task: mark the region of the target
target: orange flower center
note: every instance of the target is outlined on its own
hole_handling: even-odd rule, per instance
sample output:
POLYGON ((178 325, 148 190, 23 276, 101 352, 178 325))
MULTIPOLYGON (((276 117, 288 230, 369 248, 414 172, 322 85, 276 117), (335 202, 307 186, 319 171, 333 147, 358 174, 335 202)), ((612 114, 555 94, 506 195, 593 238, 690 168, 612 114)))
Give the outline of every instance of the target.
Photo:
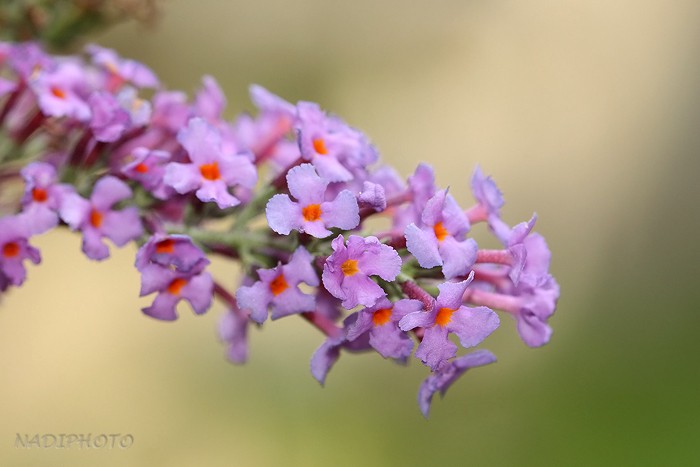
POLYGON ((456 310, 448 308, 441 308, 438 312, 435 319, 435 324, 445 327, 451 320, 452 315, 456 310))
POLYGON ((103 215, 99 212, 98 211, 93 209, 90 213, 90 223, 93 227, 98 228, 102 225, 103 219, 103 215))
POLYGON ((387 309, 382 309, 375 311, 373 315, 372 320, 375 326, 381 326, 389 322, 392 314, 392 308, 385 308, 387 309))
POLYGON ((111 73, 115 75, 119 76, 119 72, 118 68, 115 63, 111 62, 108 62, 104 64, 106 69, 111 73))
POLYGON ((302 209, 302 214, 305 220, 311 222, 316 221, 320 219, 322 213, 321 209, 320 204, 312 204, 307 206, 302 209))
POLYGON ((48 195, 45 189, 39 188, 33 188, 32 191, 32 197, 34 201, 39 202, 44 202, 48 199, 48 195))
POLYGON ((286 280, 283 274, 279 274, 270 284, 269 287, 274 296, 278 296, 290 287, 286 280))
POLYGON ((220 179, 220 174, 217 162, 213 162, 209 164, 204 164, 200 166, 200 170, 201 174, 205 179, 213 181, 220 179))
POLYGON ((182 278, 176 278, 168 285, 167 290, 170 294, 174 295, 178 295, 183 287, 187 284, 187 280, 182 278))
POLYGON ((145 163, 140 163, 135 167, 135 171, 138 173, 139 173, 143 174, 148 172, 148 168, 145 163))
POLYGON ((10 258, 15 257, 19 254, 20 250, 20 249, 19 245, 15 242, 8 242, 10 243, 6 243, 3 247, 3 254, 6 258, 10 258))
POLYGON ((55 86, 51 86, 50 89, 51 94, 57 98, 61 99, 65 99, 66 97, 66 93, 60 88, 55 86))
POLYGON ((345 261, 344 261, 341 266, 342 273, 346 276, 351 276, 359 272, 358 263, 358 262, 359 261, 350 259, 345 261))
POLYGON ((325 155, 328 154, 328 150, 326 146, 325 141, 321 138, 316 138, 312 141, 314 149, 317 153, 321 155, 325 155))
POLYGON ((174 251, 174 246, 175 242, 171 239, 166 239, 161 241, 156 244, 156 253, 161 254, 172 254, 174 251))
POLYGON ((144 100, 137 98, 136 98, 132 101, 131 105, 131 109, 135 112, 139 110, 144 104, 144 100))
POLYGON ((442 222, 440 221, 441 222, 437 222, 434 226, 434 232, 436 236, 438 241, 443 241, 448 235, 448 233, 444 226, 442 222))

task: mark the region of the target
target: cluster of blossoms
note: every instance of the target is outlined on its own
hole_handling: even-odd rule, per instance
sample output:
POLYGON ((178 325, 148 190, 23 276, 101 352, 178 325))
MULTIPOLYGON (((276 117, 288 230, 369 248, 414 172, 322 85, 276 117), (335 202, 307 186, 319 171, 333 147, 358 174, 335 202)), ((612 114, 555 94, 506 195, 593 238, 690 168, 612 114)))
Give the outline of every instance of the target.
POLYGON ((500 218, 503 197, 494 182, 477 168, 470 180, 475 203, 465 208, 436 183, 431 167, 422 163, 405 181, 392 168, 378 164, 378 153, 365 135, 311 102, 290 103, 255 85, 250 94, 258 115, 241 114, 231 122, 222 117, 226 101, 214 78, 207 77, 191 102, 184 93, 165 90, 149 68, 98 46, 88 46, 84 57, 57 57, 46 54, 36 44, 0 44, 0 125, 3 148, 0 154, 0 188, 22 187, 24 193, 0 206, 8 213, 0 219, 0 291, 22 284, 26 279, 25 261, 40 263, 40 252, 29 244, 32 237, 63 225, 82 234, 82 252, 93 260, 105 260, 111 253, 105 238, 118 247, 134 242, 140 246, 134 263, 141 276, 141 296, 155 294, 151 305, 141 311, 158 320, 176 320, 178 303, 184 298, 198 315, 207 312, 216 297, 227 307, 219 328, 230 360, 240 364, 248 359, 248 326, 297 314, 326 335, 311 359, 311 374, 322 383, 342 352, 377 351, 382 357, 405 363, 414 354, 431 372, 418 391, 421 411, 427 416, 433 394, 443 393, 464 371, 496 360, 487 350, 459 351, 479 346, 501 323, 495 310, 512 316, 524 343, 533 348, 547 343, 552 332, 548 324, 560 292, 549 271, 550 253, 543 237, 533 231, 536 218, 511 227, 500 218), (239 285, 231 278, 214 279, 207 269, 212 254, 239 261, 244 277, 239 285), (482 222, 504 247, 482 250, 468 233, 482 222), (366 220, 382 218, 387 228, 371 233, 366 220))

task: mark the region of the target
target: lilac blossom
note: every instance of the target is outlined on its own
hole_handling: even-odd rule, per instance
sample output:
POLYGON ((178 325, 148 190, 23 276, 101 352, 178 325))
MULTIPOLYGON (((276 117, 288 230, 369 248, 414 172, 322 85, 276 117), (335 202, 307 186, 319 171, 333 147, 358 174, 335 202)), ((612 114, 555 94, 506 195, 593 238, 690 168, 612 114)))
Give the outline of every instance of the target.
POLYGON ((477 248, 476 242, 472 239, 465 239, 465 235, 469 231, 470 225, 468 220, 451 195, 447 194, 446 190, 440 190, 427 202, 421 218, 420 226, 413 223, 408 225, 405 230, 406 244, 408 249, 423 268, 441 266, 445 278, 449 279, 466 275, 476 260, 477 248))
POLYGON ((153 97, 151 124, 154 128, 163 129, 176 133, 181 128, 185 127, 192 114, 191 109, 187 102, 187 94, 177 91, 159 91, 153 97))
POLYGON ((135 267, 140 271, 150 265, 157 265, 164 269, 174 270, 180 273, 187 274, 197 274, 203 270, 210 262, 202 250, 194 244, 191 238, 185 235, 173 234, 169 235, 161 234, 155 234, 139 249, 136 256, 135 267))
POLYGON ((210 76, 204 76, 202 79, 203 85, 202 89, 196 94, 194 105, 194 110, 196 114, 213 124, 221 119, 223 112, 226 106, 226 98, 216 80, 210 76))
POLYGON ((109 249, 101 238, 107 237, 118 246, 122 246, 142 235, 143 231, 137 207, 128 207, 120 211, 112 210, 113 205, 123 200, 130 198, 132 194, 131 189, 123 182, 112 176, 105 176, 96 182, 93 192, 89 200, 85 199, 74 193, 67 194, 63 198, 60 208, 60 217, 74 230, 81 230, 83 234, 82 250, 90 258, 96 260, 102 260, 109 257, 109 249))
POLYGON ((545 281, 538 287, 532 288, 522 283, 518 286, 504 291, 473 290, 465 296, 470 302, 482 304, 506 311, 516 319, 518 333, 525 344, 531 347, 539 347, 549 342, 552 332, 551 328, 548 324, 548 320, 554 313, 559 296, 559 285, 553 277, 548 275, 545 281))
POLYGON ((257 173, 250 159, 244 155, 231 154, 224 151, 220 132, 200 118, 193 118, 189 122, 187 127, 178 134, 178 140, 187 151, 192 163, 180 163, 172 162, 166 166, 164 182, 178 192, 182 194, 194 191, 197 197, 204 202, 215 202, 220 209, 236 206, 240 204, 240 200, 229 192, 229 188, 239 185, 249 189, 253 188, 257 181, 257 173))
POLYGON ((155 234, 137 252, 135 265, 141 273, 141 297, 158 292, 151 306, 141 309, 144 313, 157 319, 169 321, 177 319, 175 308, 178 302, 183 299, 189 302, 196 314, 202 314, 210 307, 213 296, 213 278, 204 269, 210 262, 201 250, 192 241, 189 237, 182 235, 171 235, 155 234))
POLYGON ((254 84, 250 86, 249 91, 251 100, 260 111, 265 114, 274 114, 287 117, 290 121, 294 119, 296 114, 296 110, 295 106, 261 86, 254 84))
POLYGON ((107 87, 111 90, 119 89, 125 83, 131 83, 139 87, 150 88, 155 88, 159 86, 159 81, 155 74, 146 66, 134 60, 121 58, 114 50, 92 44, 85 47, 87 51, 92 57, 93 62, 102 68, 108 75, 107 87))
POLYGON ((65 62, 52 69, 39 72, 37 76, 30 81, 32 87, 36 93, 38 105, 44 115, 55 117, 66 117, 85 122, 89 120, 91 112, 85 97, 87 84, 84 71, 76 64, 72 62, 65 62))
POLYGON ((130 86, 126 86, 119 91, 116 97, 123 109, 128 113, 130 120, 129 129, 146 126, 150 121, 152 113, 152 107, 150 102, 139 97, 136 89, 130 86))
POLYGON ((413 341, 398 326, 399 321, 407 314, 422 310, 422 305, 420 301, 407 299, 399 300, 393 303, 386 298, 381 298, 371 307, 365 308, 357 312, 357 320, 347 329, 347 341, 354 341, 365 333, 369 333, 369 344, 385 358, 404 360, 411 354, 413 347, 413 341))
POLYGON ((239 115, 234 122, 232 132, 234 140, 239 146, 252 152, 255 156, 256 165, 265 162, 270 162, 272 172, 275 176, 294 165, 300 156, 298 145, 287 137, 291 124, 291 118, 285 115, 269 114, 262 113, 256 117, 246 114, 239 115))
POLYGON ((298 160, 300 156, 298 143, 289 138, 293 123, 296 118, 296 110, 295 106, 258 85, 251 85, 250 90, 250 97, 254 104, 259 110, 258 115, 254 117, 248 114, 240 114, 234 124, 234 134, 237 142, 254 153, 257 165, 269 160, 275 177, 282 170, 286 170, 298 160))
POLYGON ((316 291, 316 304, 315 313, 321 315, 334 322, 339 320, 343 316, 342 309, 341 300, 340 300, 332 295, 323 287, 319 287, 316 291))
POLYGON ((387 206, 386 194, 382 185, 368 181, 365 181, 363 185, 363 190, 358 196, 358 202, 360 206, 372 209, 375 211, 380 212, 385 210, 387 206))
MULTIPOLYGON (((338 360, 342 349, 352 352, 362 352, 370 349, 369 338, 369 334, 365 333, 352 341, 347 340, 345 331, 338 334, 330 336, 319 346, 312 356, 310 363, 310 368, 312 375, 321 385, 325 385, 325 380, 329 371, 338 360)), ((349 329, 354 323, 357 318, 357 314, 351 314, 344 320, 343 325, 344 330, 349 329)))
POLYGON ((272 269, 258 269, 259 280, 249 287, 240 287, 236 294, 236 298, 241 309, 250 312, 251 319, 259 323, 263 323, 267 319, 268 307, 272 308, 272 319, 277 319, 291 314, 314 310, 315 300, 314 296, 302 292, 298 287, 301 282, 311 286, 319 286, 318 276, 311 264, 313 258, 304 247, 298 247, 287 264, 278 266, 272 269))
POLYGON ((514 312, 517 322, 517 329, 520 336, 524 343, 531 347, 539 347, 549 342, 552 334, 552 330, 548 323, 549 319, 554 313, 559 295, 559 285, 552 276, 548 276, 546 280, 539 286, 528 291, 518 290, 516 296, 519 296, 521 300, 521 306, 514 312))
POLYGON ((26 219, 32 234, 42 233, 58 225, 58 210, 64 195, 73 191, 66 185, 58 184, 56 169, 52 165, 45 162, 34 162, 24 167, 20 172, 25 182, 25 189, 22 202, 26 219))
POLYGON ((41 259, 40 252, 29 244, 28 240, 32 232, 30 225, 30 221, 25 213, 20 215, 8 216, 0 218, 0 275, 4 277, 0 281, 7 284, 1 288, 6 288, 9 284, 17 286, 21 285, 26 280, 26 270, 23 261, 28 260, 35 264, 40 263, 41 259))
POLYGON ((500 322, 498 315, 488 308, 483 306, 474 308, 467 307, 462 304, 463 295, 473 277, 472 272, 468 279, 457 283, 447 282, 438 286, 440 292, 431 311, 421 311, 408 314, 399 322, 399 326, 402 330, 407 331, 420 327, 424 329, 423 338, 416 352, 416 356, 434 372, 444 366, 448 360, 456 355, 457 346, 449 340, 448 334, 453 333, 458 337, 462 347, 467 348, 478 345, 499 326, 500 322))
POLYGON ((406 184, 396 170, 390 166, 386 165, 381 165, 370 173, 368 181, 369 181, 382 187, 386 198, 393 198, 406 192, 406 184))
POLYGON ((463 374, 469 369, 486 365, 496 361, 496 356, 487 350, 478 350, 476 351, 456 358, 431 375, 421 384, 418 395, 418 400, 420 409, 424 417, 428 417, 433 396, 437 391, 443 397, 448 388, 463 374))
POLYGON ((132 151, 129 158, 121 168, 121 173, 131 179, 137 181, 156 198, 163 200, 167 199, 174 194, 174 190, 170 187, 164 184, 163 179, 165 172, 165 167, 171 158, 168 152, 160 150, 154 150, 144 147, 138 147, 132 151))
POLYGON ((542 235, 533 232, 536 217, 512 227, 500 219, 503 198, 496 184, 477 167, 470 181, 476 205, 463 211, 448 192, 437 185, 432 167, 421 163, 406 181, 389 166, 372 167, 379 155, 366 136, 312 102, 291 103, 255 84, 249 93, 257 112, 225 120, 226 97, 213 77, 206 76, 192 100, 183 92, 162 90, 156 76, 145 66, 96 45, 86 47, 89 58, 48 56, 37 44, 0 44, 0 125, 14 151, 0 167, 0 181, 24 178, 25 188, 21 197, 8 190, 0 208, 12 214, 0 219, 0 292, 25 282, 27 261, 39 264, 40 252, 30 244, 33 236, 65 223, 82 234, 82 249, 91 259, 104 260, 110 253, 105 237, 120 247, 133 240, 142 243, 134 261, 141 278, 140 295, 152 298, 142 313, 159 320, 176 320, 179 302, 187 300, 196 315, 208 311, 215 297, 227 306, 218 328, 228 359, 237 364, 248 360, 248 334, 251 324, 298 314, 326 336, 310 360, 312 376, 322 383, 342 352, 372 351, 403 364, 413 352, 415 338, 420 342, 414 355, 433 371, 419 389, 420 410, 427 416, 435 393, 443 394, 467 369, 491 363, 496 357, 484 349, 458 357, 458 343, 465 348, 477 346, 500 325, 495 310, 512 315, 521 339, 531 348, 547 344, 553 332, 549 324, 559 297, 559 286, 550 273, 551 253, 542 235), (212 257, 237 260, 245 273, 235 294, 215 281, 207 268, 212 257), (503 244, 503 249, 480 249, 467 234, 476 222, 487 222, 490 233, 503 244), (435 298, 432 290, 443 275, 446 279, 435 298), (370 236, 383 219, 389 229, 370 236), (156 89, 141 97, 142 87, 156 89), (257 191, 258 173, 264 178, 257 191), (141 186, 132 197, 131 186, 141 186))
POLYGON ((113 142, 120 138, 130 125, 130 116, 128 112, 122 108, 120 103, 115 96, 107 92, 102 91, 91 94, 88 101, 92 114, 90 122, 90 127, 96 140, 103 142, 113 142))
POLYGON ((17 83, 7 79, 0 77, 0 97, 3 97, 11 93, 17 89, 17 83))
POLYGON ((398 210, 393 217, 393 228, 398 231, 404 231, 406 226, 412 223, 420 223, 422 214, 428 201, 435 196, 437 191, 433 169, 425 163, 421 163, 417 167, 413 174, 408 179, 408 193, 412 202, 398 210))
POLYGON ((249 354, 248 341, 248 329, 250 322, 246 313, 239 309, 230 308, 222 317, 219 322, 218 330, 220 339, 227 344, 226 356, 232 362, 238 364, 244 364, 248 359, 249 354))
POLYGON ((49 68, 54 64, 54 58, 44 52, 41 48, 38 43, 32 42, 23 42, 25 43, 12 44, 7 54, 7 60, 10 66, 18 75, 24 81, 28 81, 37 74, 36 73, 49 68))
POLYGON ((383 289, 369 277, 376 275, 387 281, 393 281, 400 272, 402 262, 401 258, 395 250, 389 246, 381 243, 376 237, 370 236, 365 238, 354 235, 349 236, 346 244, 343 236, 339 235, 332 242, 333 253, 327 259, 324 265, 322 278, 325 288, 335 297, 343 300, 342 304, 347 310, 359 305, 370 307, 374 305, 378 300, 386 295, 383 289))
POLYGON ((143 313, 159 320, 170 321, 177 319, 176 306, 179 301, 184 299, 189 302, 195 314, 204 314, 211 305, 213 294, 213 280, 210 274, 205 271, 193 275, 151 264, 142 269, 142 283, 141 296, 158 293, 151 306, 142 309, 143 313))
POLYGON ((482 172, 479 166, 477 166, 471 180, 471 187, 472 193, 478 204, 470 209, 468 213, 471 221, 485 220, 498 219, 500 215, 500 209, 503 205, 504 201, 501 193, 497 186, 490 176, 485 176, 482 172))
POLYGON ((516 287, 521 282, 529 288, 536 288, 548 281, 551 255, 550 251, 545 240, 539 233, 531 233, 537 218, 535 214, 529 221, 521 223, 510 229, 500 220, 494 223, 494 232, 506 247, 512 258, 510 277, 516 287))
POLYGON ((376 150, 362 133, 349 127, 340 118, 327 116, 316 103, 301 102, 296 105, 298 118, 296 127, 302 157, 312 163, 322 177, 332 182, 341 181, 348 181, 353 178, 352 169, 363 168, 376 161, 378 157, 376 150))
POLYGON ((319 238, 324 238, 332 234, 328 227, 335 227, 348 230, 357 226, 359 222, 359 208, 355 196, 348 190, 341 191, 333 201, 325 201, 325 194, 328 182, 320 177, 311 164, 303 164, 290 170, 287 175, 287 182, 290 194, 299 201, 293 202, 287 194, 280 194, 273 196, 267 204, 266 213, 269 225, 277 233, 287 235, 293 230, 297 230, 319 238))

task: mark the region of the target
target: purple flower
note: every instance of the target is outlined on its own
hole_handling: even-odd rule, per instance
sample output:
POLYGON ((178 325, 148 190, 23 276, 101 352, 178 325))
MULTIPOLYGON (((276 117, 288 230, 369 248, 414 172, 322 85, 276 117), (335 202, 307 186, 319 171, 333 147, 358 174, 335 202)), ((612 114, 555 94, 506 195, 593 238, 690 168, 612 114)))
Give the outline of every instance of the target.
POLYGON ((0 276, 5 277, 0 279, 0 283, 4 284, 1 288, 4 290, 9 284, 17 286, 21 285, 26 279, 26 270, 23 263, 24 260, 29 259, 32 263, 37 264, 41 261, 40 251, 28 244, 28 239, 31 234, 30 219, 24 214, 8 216, 0 218, 0 276))
POLYGON ((300 156, 298 143, 289 138, 292 125, 296 117, 296 107, 283 99, 275 95, 258 85, 251 85, 250 90, 251 99, 260 112, 256 117, 246 114, 239 115, 234 124, 234 131, 235 139, 241 146, 250 150, 255 154, 256 165, 266 160, 271 162, 275 174, 288 169, 300 156))
POLYGON ((120 57, 114 50, 98 46, 93 43, 85 47, 87 51, 92 57, 93 62, 104 69, 108 75, 108 80, 106 84, 107 89, 112 90, 118 90, 124 83, 129 82, 139 87, 151 88, 155 88, 159 86, 158 80, 155 74, 146 66, 136 61, 120 57))
POLYGON ((269 114, 275 114, 279 116, 286 116, 290 121, 293 120, 296 114, 296 109, 294 105, 290 103, 259 85, 253 83, 249 88, 250 97, 253 103, 262 113, 269 114))
POLYGON ((405 227, 411 223, 419 223, 423 212, 428 201, 435 196, 437 189, 435 183, 435 179, 433 169, 425 163, 421 163, 417 167, 413 175, 408 178, 408 188, 410 195, 411 203, 396 212, 393 219, 393 229, 404 231, 405 227))
MULTIPOLYGON (((172 235, 156 234, 150 238, 137 252, 135 264, 136 268, 140 271, 150 265, 156 265, 166 269, 174 270, 179 273, 195 275, 201 272, 210 263, 203 251, 192 242, 191 238, 185 235, 172 235)), ((146 289, 150 286, 145 285, 146 289)))
POLYGON ((73 191, 66 185, 58 184, 56 170, 52 165, 44 162, 34 162, 24 167, 20 172, 25 181, 25 191, 22 199, 22 203, 28 224, 32 234, 42 233, 56 226, 58 222, 58 210, 63 196, 73 191))
POLYGON ((531 347, 539 347, 549 342, 552 332, 551 327, 547 324, 548 320, 554 313, 559 295, 559 285, 551 275, 547 279, 543 284, 527 293, 520 295, 522 301, 520 307, 514 315, 517 321, 517 329, 520 336, 524 343, 531 347))
POLYGON ((477 201, 477 205, 469 210, 469 217, 472 222, 494 218, 498 218, 500 210, 504 203, 502 195, 497 186, 490 176, 484 176, 480 168, 477 165, 471 180, 471 188, 473 196, 477 201))
POLYGON ((476 346, 495 330, 500 324, 497 314, 487 307, 470 308, 462 305, 462 298, 467 287, 473 278, 473 272, 465 281, 454 283, 447 282, 438 286, 440 292, 432 310, 425 312, 416 312, 408 314, 399 322, 399 326, 402 330, 407 331, 420 327, 424 328, 424 335, 415 355, 425 364, 435 371, 445 365, 448 360, 456 355, 457 346, 449 340, 448 334, 453 333, 458 337, 461 345, 465 348, 476 346))
POLYGON ((92 114, 90 122, 90 127, 96 140, 103 142, 114 142, 122 136, 130 124, 130 116, 128 112, 123 109, 116 97, 107 92, 100 91, 92 94, 88 101, 92 114))
POLYGON ((285 114, 262 113, 256 117, 246 114, 239 115, 234 122, 232 131, 233 137, 238 146, 251 151, 255 156, 255 163, 270 162, 273 176, 289 169, 300 158, 298 144, 287 137, 291 127, 292 117, 285 114))
POLYGON ((174 133, 186 126, 192 112, 187 100, 187 96, 185 93, 176 91, 159 91, 153 97, 153 110, 151 120, 152 126, 156 128, 162 128, 174 133))
POLYGON ((239 205, 241 201, 229 192, 229 188, 239 185, 249 189, 253 188, 257 181, 257 171, 247 156, 230 154, 224 151, 222 139, 218 131, 200 118, 193 118, 188 122, 188 127, 180 131, 178 135, 178 140, 187 151, 192 163, 177 163, 173 162, 167 165, 163 181, 181 194, 196 191, 196 196, 203 202, 213 201, 222 209, 239 205))
POLYGON ((152 113, 151 103, 138 97, 136 89, 130 86, 126 86, 115 96, 124 110, 128 113, 130 120, 129 128, 135 128, 147 125, 150 121, 152 113))
POLYGON ((531 289, 537 288, 546 282, 549 277, 549 268, 551 253, 544 238, 539 233, 531 233, 538 216, 534 215, 529 221, 520 223, 511 229, 501 219, 495 219, 492 225, 492 229, 501 242, 507 247, 507 251, 511 256, 509 275, 514 285, 517 286, 521 283, 531 289))
POLYGON ((322 279, 325 287, 334 297, 344 300, 341 305, 347 309, 351 309, 358 305, 369 307, 373 306, 378 300, 386 295, 383 289, 369 277, 376 275, 387 281, 393 281, 400 271, 402 262, 400 257, 394 249, 387 245, 380 243, 376 237, 370 236, 365 238, 354 235, 349 236, 346 246, 343 236, 339 235, 332 242, 333 253, 328 257, 324 265, 322 279))
POLYGON ((369 344, 385 358, 404 360, 411 354, 413 347, 413 341, 398 327, 398 323, 405 315, 422 310, 421 301, 404 299, 393 303, 386 298, 381 298, 371 307, 365 308, 357 312, 357 320, 347 329, 347 341, 354 341, 365 333, 369 333, 369 344))
POLYGON ((183 299, 189 302, 196 314, 201 314, 207 311, 211 305, 213 297, 213 280, 210 274, 206 271, 195 274, 184 273, 153 264, 149 264, 142 269, 142 284, 141 297, 158 291, 158 293, 151 306, 142 309, 143 313, 154 318, 167 321, 177 320, 176 306, 179 301, 183 299))
POLYGON ((297 106, 298 119, 296 128, 299 135, 299 144, 302 157, 306 160, 311 161, 322 177, 332 182, 343 181, 348 181, 353 178, 352 169, 362 169, 377 160, 378 155, 375 149, 362 133, 347 126, 343 121, 336 117, 328 117, 317 104, 308 102, 299 102, 297 106))
POLYGON ((334 322, 338 321, 343 314, 342 310, 341 301, 332 295, 324 288, 321 287, 316 290, 316 304, 315 313, 325 317, 334 322))
POLYGON ((328 182, 320 177, 311 164, 303 164, 290 170, 287 175, 287 182, 290 194, 296 198, 299 202, 293 202, 287 194, 279 194, 272 197, 266 207, 266 213, 269 225, 277 233, 287 235, 293 230, 298 230, 318 238, 323 238, 332 234, 327 227, 335 227, 347 230, 356 227, 359 223, 359 210, 356 198, 349 190, 342 190, 333 201, 325 201, 325 195, 328 182))
POLYGON ((465 295, 466 299, 472 303, 502 310, 512 315, 517 321, 517 330, 524 343, 531 347, 538 347, 547 343, 551 337, 552 331, 547 321, 554 313, 559 295, 559 287, 555 279, 549 274, 540 280, 537 287, 531 287, 523 280, 516 287, 503 275, 497 274, 491 274, 480 268, 479 274, 484 282, 480 282, 478 287, 471 288, 465 295))
POLYGON ((109 248, 102 241, 102 237, 107 237, 118 246, 122 246, 142 235, 143 230, 137 207, 129 207, 120 211, 112 210, 112 206, 120 201, 131 197, 132 193, 130 188, 123 182, 112 176, 104 176, 95 185, 90 200, 85 199, 74 193, 67 194, 63 198, 60 208, 60 216, 73 230, 80 229, 83 233, 82 251, 91 259, 100 260, 106 259, 109 255, 109 248))
POLYGON ((165 167, 171 158, 168 152, 157 150, 152 150, 144 147, 140 147, 133 150, 128 161, 121 169, 121 173, 133 180, 137 181, 157 198, 163 200, 168 199, 174 192, 172 188, 164 184, 163 179, 165 172, 165 167))
POLYGON ((39 44, 34 42, 26 42, 15 44, 8 44, 9 48, 7 52, 7 60, 10 66, 20 77, 23 81, 29 81, 38 72, 49 68, 54 64, 54 59, 43 51, 39 44))
POLYGON ((312 265, 313 257, 302 247, 298 247, 286 265, 279 265, 272 269, 261 269, 257 271, 261 281, 256 282, 251 286, 240 287, 236 294, 236 298, 241 309, 250 312, 251 319, 259 323, 263 323, 267 319, 268 307, 272 307, 272 319, 277 319, 291 314, 314 310, 315 304, 315 299, 313 295, 303 293, 298 287, 302 282, 310 286, 319 286, 319 279, 312 265))
MULTIPOLYGON (((370 349, 369 336, 367 333, 361 335, 356 339, 349 342, 344 331, 335 336, 328 337, 314 353, 310 362, 310 369, 313 376, 321 385, 324 385, 327 374, 339 358, 341 349, 344 349, 353 352, 362 352, 370 349)), ((344 330, 349 329, 354 323, 357 318, 357 314, 350 314, 344 321, 344 330)))
POLYGON ((382 185, 368 181, 363 182, 363 190, 358 196, 358 201, 361 207, 366 207, 374 210, 378 212, 384 211, 386 209, 387 203, 385 191, 382 185))
POLYGON ((85 98, 87 84, 84 70, 74 62, 63 62, 54 69, 43 71, 31 80, 31 85, 36 95, 39 107, 44 115, 55 117, 69 117, 84 122, 88 121, 91 115, 90 108, 85 98))
POLYGON ((434 393, 439 392, 442 397, 451 385, 464 373, 469 369, 489 364, 495 362, 496 358, 492 353, 487 350, 479 350, 457 358, 445 365, 439 370, 427 378, 421 385, 418 395, 419 406, 421 411, 426 419, 428 417, 431 403, 434 393))
POLYGON ((444 276, 448 279, 466 275, 476 260, 477 246, 475 240, 464 238, 470 227, 469 222, 461 209, 451 195, 447 194, 446 190, 441 190, 428 201, 422 214, 420 227, 413 223, 408 225, 405 230, 406 244, 409 251, 414 255, 421 266, 427 268, 442 266, 444 276))
POLYGON ((13 81, 2 78, 0 78, 0 98, 1 98, 13 92, 17 87, 17 83, 13 81))
POLYGON ((203 270, 210 262, 201 250, 195 245, 189 237, 182 235, 171 235, 155 234, 137 252, 135 265, 141 273, 141 284, 140 297, 158 292, 151 306, 141 309, 144 313, 154 318, 168 321, 177 319, 175 307, 180 300, 184 299, 190 303, 195 313, 202 314, 210 307, 213 296, 213 280, 210 274, 203 270))
POLYGON ((393 167, 386 165, 382 165, 372 171, 369 177, 369 181, 380 186, 384 189, 385 195, 388 198, 394 197, 403 194, 406 190, 406 184, 398 173, 393 167))
POLYGON ((226 106, 226 98, 216 80, 210 76, 204 76, 202 79, 203 83, 203 88, 197 94, 195 98, 194 108, 195 114, 203 118, 213 124, 221 119, 224 110, 226 106))
POLYGON ((409 187, 412 194, 413 204, 416 214, 420 216, 429 200, 434 197, 437 191, 434 173, 432 167, 425 163, 420 163, 417 167, 413 175, 408 178, 409 187))
POLYGON ((244 364, 248 359, 249 352, 248 343, 248 332, 249 322, 247 314, 238 308, 234 309, 230 308, 222 317, 219 322, 219 336, 221 340, 227 344, 226 357, 235 364, 244 364))

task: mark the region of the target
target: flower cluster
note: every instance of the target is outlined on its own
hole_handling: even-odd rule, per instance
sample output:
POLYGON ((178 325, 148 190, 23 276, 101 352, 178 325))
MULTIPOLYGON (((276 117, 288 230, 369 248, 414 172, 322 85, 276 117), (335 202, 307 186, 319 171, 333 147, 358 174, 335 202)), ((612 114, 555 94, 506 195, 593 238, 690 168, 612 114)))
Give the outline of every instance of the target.
POLYGON ((186 300, 197 315, 207 312, 216 297, 227 308, 219 327, 230 360, 240 364, 248 358, 248 326, 297 314, 326 335, 311 359, 311 373, 321 384, 343 352, 375 351, 382 357, 405 363, 413 355, 432 372, 418 391, 421 411, 427 416, 433 394, 443 393, 464 371, 496 360, 488 350, 464 351, 478 346, 500 326, 498 311, 513 316, 523 343, 535 348, 548 342, 552 334, 548 323, 560 294, 557 283, 549 272, 550 252, 542 235, 533 232, 536 217, 512 227, 501 219, 502 195, 494 182, 477 168, 470 181, 475 204, 462 207, 446 189, 437 185, 430 165, 422 164, 405 180, 390 167, 378 163, 378 152, 365 135, 311 102, 290 103, 257 85, 250 88, 257 115, 241 114, 231 121, 222 118, 227 102, 215 79, 207 76, 191 102, 184 93, 166 90, 148 67, 92 44, 83 56, 51 57, 34 43, 0 45, 0 135, 7 150, 0 154, 0 189, 21 186, 24 194, 4 207, 7 214, 0 218, 0 291, 22 284, 26 278, 25 262, 40 263, 40 252, 29 244, 32 237, 61 226, 82 232, 82 253, 96 261, 111 256, 106 239, 118 247, 134 242, 139 248, 134 265, 141 275, 141 296, 157 294, 142 313, 159 320, 176 320, 178 302, 186 300), (215 278, 206 270, 213 255, 240 262, 243 279, 215 278), (476 224, 484 224, 503 247, 483 250, 469 234, 476 224), (388 229, 372 232, 366 220, 383 217, 388 229))

